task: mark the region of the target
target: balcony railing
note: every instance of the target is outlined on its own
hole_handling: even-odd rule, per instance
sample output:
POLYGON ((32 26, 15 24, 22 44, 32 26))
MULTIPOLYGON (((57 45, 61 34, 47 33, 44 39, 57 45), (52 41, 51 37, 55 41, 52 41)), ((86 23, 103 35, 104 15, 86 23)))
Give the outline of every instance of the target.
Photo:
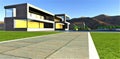
POLYGON ((28 17, 28 19, 33 20, 44 22, 50 23, 54 23, 54 21, 47 20, 45 19, 41 19, 33 17, 28 17))

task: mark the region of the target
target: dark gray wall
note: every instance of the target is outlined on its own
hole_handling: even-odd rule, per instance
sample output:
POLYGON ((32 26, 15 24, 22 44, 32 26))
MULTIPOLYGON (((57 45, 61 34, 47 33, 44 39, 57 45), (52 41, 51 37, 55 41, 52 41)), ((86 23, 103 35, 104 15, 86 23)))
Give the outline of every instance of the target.
POLYGON ((7 17, 4 19, 5 25, 4 26, 5 30, 12 31, 16 30, 20 31, 18 30, 23 30, 23 31, 27 29, 18 29, 14 28, 14 19, 26 19, 27 17, 27 3, 23 4, 11 5, 3 7, 6 9, 12 8, 16 8, 16 17, 7 17))
POLYGON ((16 8, 16 17, 14 18, 26 19, 27 17, 27 3, 23 4, 19 4, 15 5, 10 5, 3 7, 6 9, 12 8, 16 8))
POLYGON ((27 3, 26 5, 24 4, 22 5, 16 6, 16 18, 23 18, 21 19, 27 18, 27 3))
POLYGON ((13 19, 11 18, 5 18, 4 23, 5 23, 4 27, 5 25, 5 30, 14 30, 14 26, 13 28, 14 24, 13 19))

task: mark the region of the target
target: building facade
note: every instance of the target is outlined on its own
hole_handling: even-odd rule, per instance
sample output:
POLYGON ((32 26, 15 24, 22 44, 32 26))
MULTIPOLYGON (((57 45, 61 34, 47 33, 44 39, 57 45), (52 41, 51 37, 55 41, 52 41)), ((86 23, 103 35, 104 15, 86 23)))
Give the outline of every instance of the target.
POLYGON ((70 19, 69 16, 68 16, 65 14, 54 14, 52 13, 37 7, 36 7, 32 5, 27 3, 22 3, 24 4, 9 5, 4 7, 5 9, 5 20, 4 18, 5 26, 5 30, 12 31, 47 31, 51 30, 49 31, 60 30, 69 30, 69 24, 71 23, 69 23, 65 20, 70 19))

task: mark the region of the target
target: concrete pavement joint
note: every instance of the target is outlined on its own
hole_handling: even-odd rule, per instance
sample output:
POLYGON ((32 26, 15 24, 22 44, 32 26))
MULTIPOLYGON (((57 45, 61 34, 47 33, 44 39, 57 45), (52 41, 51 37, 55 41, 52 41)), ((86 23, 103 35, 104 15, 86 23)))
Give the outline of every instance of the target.
MULTIPOLYGON (((39 44, 40 42, 38 42, 34 44, 31 44, 26 46, 23 46, 23 47, 17 47, 15 49, 7 50, 7 51, 0 52, 0 54, 4 53, 4 52, 8 52, 8 51, 16 50, 16 49, 24 48, 24 47, 31 46, 31 45, 39 44)), ((44 42, 50 40, 50 39, 47 39, 47 40, 41 41, 41 42, 44 42)), ((6 47, 13 47, 13 46, 6 46, 6 47)), ((7 42, 4 42, 4 43, 7 43, 7 42)), ((30 43, 30 42, 27 42, 27 43, 30 43)), ((51 40, 52 40, 52 39, 51 40)), ((19 41, 19 40, 18 40, 19 41)), ((22 40, 21 40, 22 41, 22 40)))
MULTIPOLYGON (((9 50, 1 52, 0 53, 1 54, 5 52, 6 52, 18 49, 23 48, 28 46, 35 45, 35 44, 31 44, 26 46, 20 47, 18 47, 14 49, 9 50)), ((37 44, 41 43, 39 42, 37 43, 36 44, 37 44)), ((10 47, 9 45, 8 47, 10 47)), ((11 47, 13 47, 12 45, 11 47)))
POLYGON ((53 54, 64 47, 74 40, 80 36, 76 36, 76 37, 67 42, 66 44, 59 48, 49 55, 45 57, 45 59, 49 58, 49 56, 53 55, 53 54))
POLYGON ((86 46, 84 47, 89 47, 83 44, 87 44, 88 45, 87 41, 88 43, 87 33, 83 33, 85 32, 81 33, 70 32, 68 33, 57 34, 53 35, 43 36, 35 38, 30 38, 27 40, 28 39, 24 40, 18 40, 13 42, 11 41, 12 42, 7 42, 2 45, 2 42, 0 46, 2 54, 1 52, 0 55, 1 53, 0 58, 10 58, 19 59, 20 57, 22 58, 23 56, 23 59, 25 58, 25 59, 29 58, 30 59, 47 59, 52 57, 56 57, 55 56, 60 58, 62 59, 67 57, 64 56, 68 56, 70 58, 76 58, 78 56, 79 56, 78 58, 88 58, 89 55, 87 55, 88 53, 88 48, 80 48, 81 47, 86 46), (73 48, 74 47, 78 48, 80 49, 74 50, 76 51, 70 49, 73 48), (8 48, 11 47, 11 49, 8 48), (3 46, 4 48, 1 47, 3 46), (69 49, 67 49, 68 47, 69 49), (84 54, 81 54, 82 53, 84 54))
MULTIPOLYGON (((30 45, 25 46, 21 47, 17 47, 17 48, 5 51, 1 52, 0 53, 1 54, 5 52, 6 52, 18 49, 23 48, 29 46, 34 45, 36 44, 30 44, 30 45)), ((8 47, 14 47, 12 46, 5 46, 8 47)), ((37 44, 40 43, 39 41, 38 43, 35 43, 37 44)))
POLYGON ((24 58, 31 59, 33 58, 24 57, 12 55, 6 54, 1 54, 4 55, 15 57, 24 58))

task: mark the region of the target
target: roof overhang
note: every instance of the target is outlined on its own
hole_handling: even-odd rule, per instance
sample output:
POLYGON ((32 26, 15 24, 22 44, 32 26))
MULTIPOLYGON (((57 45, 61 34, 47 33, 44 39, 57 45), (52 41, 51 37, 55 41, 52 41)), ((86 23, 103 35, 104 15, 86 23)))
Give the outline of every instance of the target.
POLYGON ((28 6, 38 10, 48 14, 54 16, 54 14, 50 12, 37 7, 33 5, 27 3, 28 6))
POLYGON ((17 4, 4 6, 5 9, 11 8, 15 8, 16 6, 25 5, 33 8, 43 12, 50 15, 54 16, 54 14, 48 11, 47 11, 35 6, 28 3, 23 3, 21 4, 17 4))

